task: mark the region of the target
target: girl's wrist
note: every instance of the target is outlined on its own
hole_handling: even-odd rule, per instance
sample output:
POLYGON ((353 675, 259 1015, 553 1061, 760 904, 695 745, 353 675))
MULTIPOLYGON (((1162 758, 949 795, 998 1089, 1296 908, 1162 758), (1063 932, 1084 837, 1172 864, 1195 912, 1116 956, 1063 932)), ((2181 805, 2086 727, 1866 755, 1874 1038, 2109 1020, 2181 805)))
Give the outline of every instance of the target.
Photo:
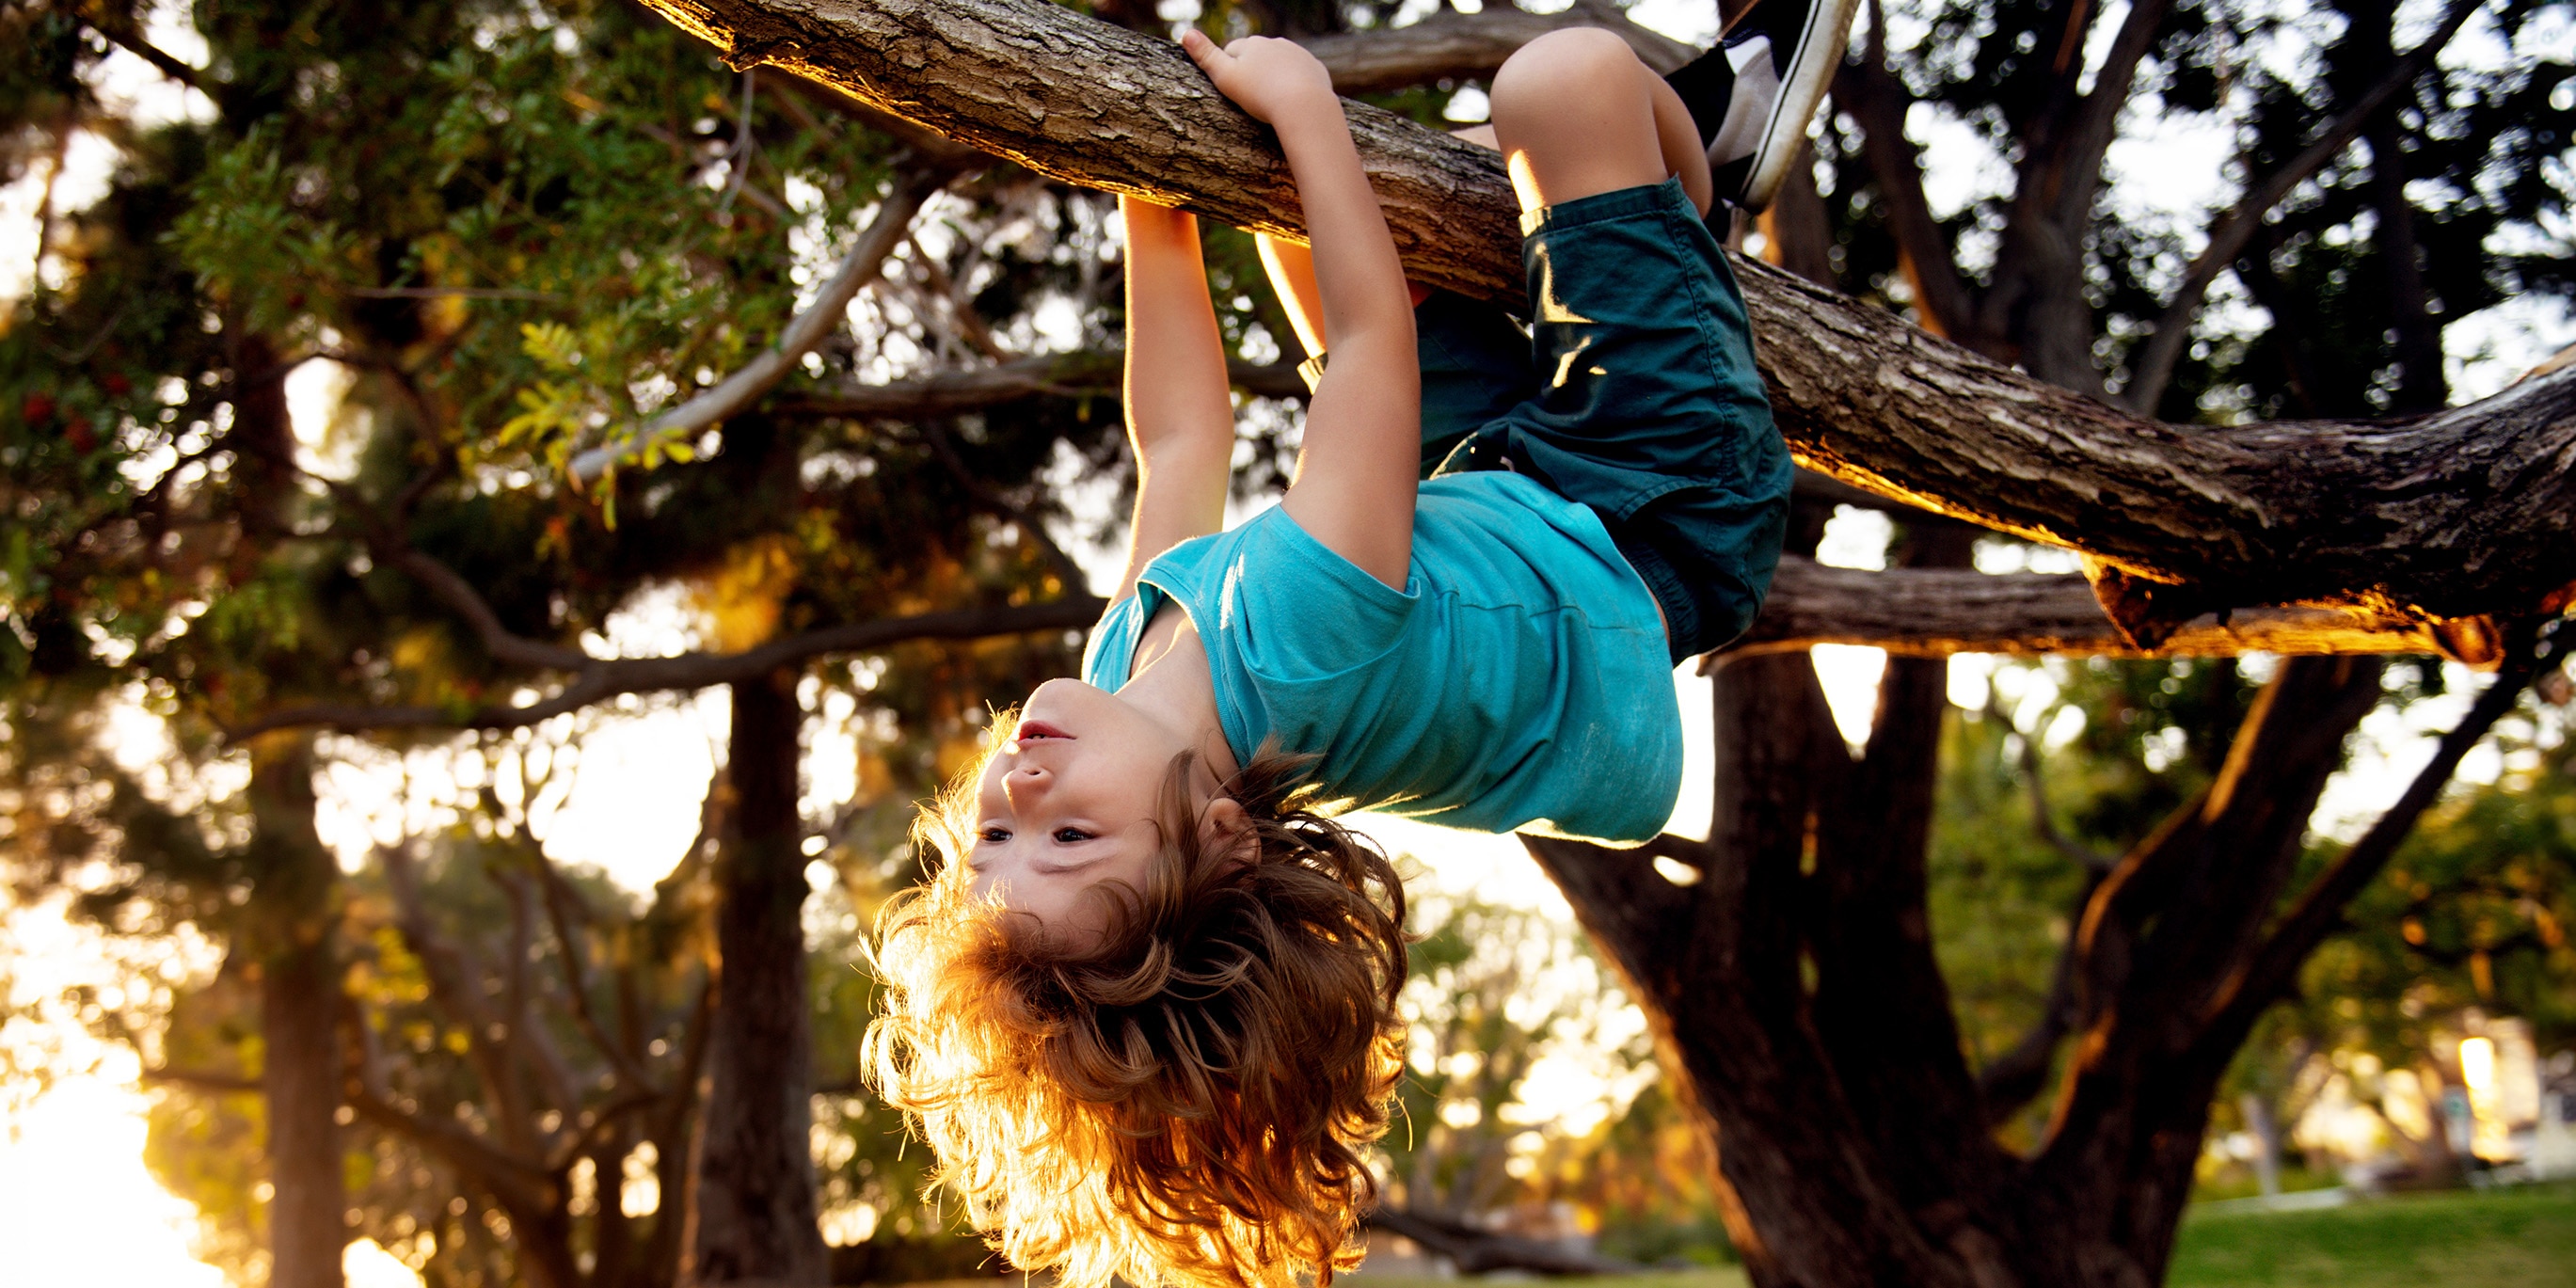
POLYGON ((1299 104, 1293 112, 1282 112, 1272 124, 1284 151, 1321 142, 1337 141, 1345 145, 1349 144, 1349 128, 1338 97, 1326 92, 1316 96, 1312 101, 1299 104))

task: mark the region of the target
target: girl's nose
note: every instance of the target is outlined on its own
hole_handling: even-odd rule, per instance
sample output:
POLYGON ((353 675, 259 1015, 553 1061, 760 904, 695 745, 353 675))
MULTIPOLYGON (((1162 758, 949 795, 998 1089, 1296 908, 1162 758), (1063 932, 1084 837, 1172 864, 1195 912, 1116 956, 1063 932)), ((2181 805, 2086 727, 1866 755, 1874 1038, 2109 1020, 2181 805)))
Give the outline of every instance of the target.
POLYGON ((1015 801, 1026 795, 1039 792, 1051 784, 1051 777, 1044 767, 1029 765, 1015 768, 1005 775, 1005 791, 1015 801))

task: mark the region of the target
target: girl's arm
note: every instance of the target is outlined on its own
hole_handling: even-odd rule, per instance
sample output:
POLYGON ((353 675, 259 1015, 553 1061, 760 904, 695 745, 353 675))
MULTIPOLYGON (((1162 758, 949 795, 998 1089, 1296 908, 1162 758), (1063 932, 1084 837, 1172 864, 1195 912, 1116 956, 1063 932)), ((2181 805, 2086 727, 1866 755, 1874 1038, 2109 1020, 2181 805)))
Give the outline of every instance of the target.
POLYGON ((1308 534, 1389 586, 1401 589, 1407 581, 1419 454, 1419 373, 1408 288, 1375 195, 1367 182, 1328 74, 1312 55, 1290 41, 1254 37, 1218 48, 1200 32, 1185 32, 1183 45, 1224 94, 1277 132, 1304 206, 1324 333, 1331 344, 1328 370, 1309 406, 1298 469, 1283 506, 1308 534))
POLYGON ((1126 232, 1127 341, 1123 395, 1130 440, 1138 464, 1139 480, 1126 565, 1113 600, 1132 594, 1141 569, 1157 555, 1184 540, 1220 530, 1233 450, 1233 411, 1221 340, 1209 295, 1194 216, 1123 196, 1119 203, 1126 232))

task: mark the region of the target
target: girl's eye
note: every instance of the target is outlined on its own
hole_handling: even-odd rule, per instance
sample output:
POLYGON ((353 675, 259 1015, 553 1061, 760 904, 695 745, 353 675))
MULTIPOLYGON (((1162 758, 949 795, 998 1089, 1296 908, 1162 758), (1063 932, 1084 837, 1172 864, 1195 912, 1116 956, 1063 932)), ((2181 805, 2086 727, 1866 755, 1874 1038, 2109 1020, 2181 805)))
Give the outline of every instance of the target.
POLYGON ((1077 828, 1066 827, 1057 829, 1053 835, 1057 842, 1070 844, 1092 839, 1092 834, 1077 828))
POLYGON ((1011 837, 1009 829, 998 827, 987 827, 980 831, 979 838, 982 842, 990 844, 998 844, 1007 843, 1011 837))

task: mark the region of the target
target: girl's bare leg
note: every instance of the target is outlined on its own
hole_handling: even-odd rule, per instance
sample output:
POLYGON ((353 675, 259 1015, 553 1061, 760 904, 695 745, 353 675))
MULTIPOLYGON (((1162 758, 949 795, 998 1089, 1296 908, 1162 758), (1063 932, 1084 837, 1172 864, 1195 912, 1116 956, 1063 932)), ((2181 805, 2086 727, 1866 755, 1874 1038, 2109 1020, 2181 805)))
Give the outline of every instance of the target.
POLYGON ((1257 251, 1271 284, 1308 358, 1324 352, 1327 348, 1320 293, 1310 248, 1302 243, 1284 241, 1267 234, 1256 234, 1257 251))
POLYGON ((1593 28, 1551 32, 1519 50, 1496 72, 1490 93, 1494 131, 1524 210, 1675 178, 1703 215, 1713 199, 1707 160, 1687 111, 1676 94, 1640 61, 1620 37, 1593 28))

